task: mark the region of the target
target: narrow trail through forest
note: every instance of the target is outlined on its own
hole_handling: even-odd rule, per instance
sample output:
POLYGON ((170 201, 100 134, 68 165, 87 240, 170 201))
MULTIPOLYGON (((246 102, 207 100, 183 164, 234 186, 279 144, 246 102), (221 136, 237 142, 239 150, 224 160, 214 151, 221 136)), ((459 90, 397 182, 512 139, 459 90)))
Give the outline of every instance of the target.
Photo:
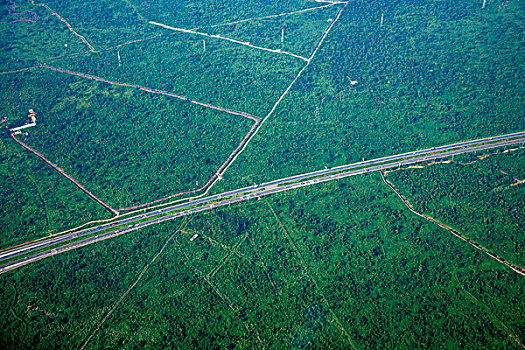
POLYGON ((31 4, 42 7, 49 11, 51 15, 55 16, 67 26, 71 33, 78 37, 90 50, 92 52, 96 52, 94 47, 87 41, 85 37, 77 33, 69 23, 61 16, 53 10, 47 5, 43 3, 36 3, 34 0, 30 0, 31 4))
POLYGON ((344 6, 340 9, 336 17, 329 27, 325 31, 322 36, 315 48, 312 54, 308 59, 305 65, 298 73, 291 83, 288 86, 273 106, 269 113, 262 120, 258 125, 256 129, 247 141, 242 147, 229 164, 225 167, 224 171, 226 171, 229 167, 246 148, 250 142, 255 136, 261 128, 264 123, 271 117, 281 102, 286 96, 299 78, 308 67, 318 51, 327 36, 333 27, 339 19, 343 11, 349 3, 347 1, 344 6))
POLYGON ((304 273, 307 277, 314 285, 319 294, 323 300, 323 301, 333 318, 337 326, 341 332, 346 338, 349 344, 352 349, 356 350, 355 344, 353 342, 348 332, 344 327, 336 313, 334 312, 321 288, 318 283, 317 279, 313 277, 310 271, 305 262, 301 253, 298 249, 288 231, 288 229, 283 223, 271 205, 267 200, 266 202, 273 216, 277 222, 286 239, 297 256, 302 267, 304 273))
POLYGON ((100 199, 87 189, 74 178, 66 173, 62 168, 52 162, 39 152, 35 150, 17 138, 14 133, 10 133, 11 137, 19 144, 27 150, 34 154, 40 158, 54 169, 63 176, 70 181, 81 190, 98 203, 111 212, 116 215, 120 213, 115 209, 111 207, 111 206, 100 199))
MULTIPOLYGON (((287 95, 291 88, 309 65, 328 34, 349 2, 337 2, 316 0, 316 2, 325 3, 329 3, 326 5, 290 12, 267 16, 264 18, 270 18, 301 13, 339 4, 345 4, 339 11, 334 21, 328 26, 315 48, 311 56, 307 58, 291 54, 293 56, 297 57, 306 61, 306 65, 301 69, 297 75, 277 101, 271 110, 263 120, 259 118, 244 112, 236 111, 202 102, 191 99, 184 96, 138 85, 113 81, 100 77, 45 65, 29 67, 10 71, 0 72, 0 75, 16 73, 41 68, 106 83, 113 85, 134 88, 150 93, 159 94, 180 99, 198 105, 227 113, 244 117, 253 120, 254 124, 238 145, 216 172, 204 185, 197 189, 175 193, 168 196, 144 203, 128 207, 119 208, 118 210, 112 208, 106 203, 97 198, 77 181, 62 171, 55 165, 55 169, 72 181, 80 188, 94 199, 116 215, 121 211, 129 211, 142 208, 174 198, 190 194, 194 194, 205 191, 200 196, 204 195, 221 179, 223 175, 229 167, 245 149, 247 145, 259 130, 261 125, 272 115, 284 97, 287 95)), ((36 3, 32 0, 31 3, 36 6, 41 6, 47 9, 51 14, 56 16, 64 22, 71 32, 78 36, 90 49, 92 53, 101 52, 95 50, 93 46, 87 42, 84 37, 78 34, 67 21, 46 5, 42 3, 36 3)), ((133 40, 108 48, 107 50, 129 44, 156 38, 163 34, 159 34, 148 38, 133 40)), ((33 150, 26 145, 26 149, 30 150, 35 154, 44 159, 37 151, 33 150)), ((280 50, 275 50, 267 49, 274 52, 289 54, 280 50)), ((50 162, 47 164, 54 165, 50 162)), ((246 21, 251 19, 241 20, 246 21)), ((202 33, 193 32, 198 34, 202 33)))
MULTIPOLYGON (((293 15, 303 13, 320 9, 333 6, 339 4, 343 3, 329 3, 329 4, 300 10, 289 12, 272 15, 263 16, 244 19, 230 22, 223 23, 204 26, 192 28, 189 30, 195 31, 199 29, 219 27, 222 26, 226 26, 245 22, 252 21, 276 18, 284 16, 293 15)), ((319 2, 321 1, 316 1, 319 2)))
POLYGON ((158 26, 167 29, 179 32, 197 35, 208 37, 216 39, 228 41, 237 44, 264 51, 280 54, 288 55, 293 57, 298 58, 304 61, 308 61, 308 59, 299 55, 294 54, 280 49, 272 49, 253 45, 248 42, 245 42, 218 35, 209 34, 192 30, 185 29, 173 27, 160 23, 152 21, 149 21, 150 24, 158 26))
POLYGON ((175 235, 185 228, 191 219, 181 224, 166 240, 160 249, 146 264, 141 271, 135 280, 113 305, 103 318, 93 330, 84 342, 80 347, 80 350, 85 349, 92 339, 98 332, 102 326, 106 321, 114 312, 122 302, 141 280, 145 274, 149 269, 155 262, 159 256, 163 253, 167 246, 173 239, 175 235))
POLYGON ((413 213, 427 220, 448 231, 458 238, 466 242, 478 250, 486 254, 500 263, 508 267, 515 272, 521 275, 525 276, 525 269, 519 266, 514 265, 508 262, 474 241, 470 239, 451 227, 447 225, 442 223, 435 219, 427 215, 417 212, 411 203, 401 193, 395 186, 393 183, 386 179, 384 173, 380 172, 382 178, 384 183, 388 185, 396 194, 402 201, 409 210, 413 213))
POLYGON ((106 83, 113 85, 133 88, 141 90, 150 93, 163 95, 176 98, 185 101, 208 108, 213 109, 230 114, 244 117, 253 120, 254 122, 258 122, 259 118, 244 112, 236 111, 222 107, 213 105, 188 98, 184 96, 176 94, 161 90, 159 90, 135 84, 124 83, 113 81, 100 77, 92 75, 81 73, 59 68, 54 67, 50 66, 37 66, 40 68, 47 69, 58 72, 76 76, 101 82, 106 83))

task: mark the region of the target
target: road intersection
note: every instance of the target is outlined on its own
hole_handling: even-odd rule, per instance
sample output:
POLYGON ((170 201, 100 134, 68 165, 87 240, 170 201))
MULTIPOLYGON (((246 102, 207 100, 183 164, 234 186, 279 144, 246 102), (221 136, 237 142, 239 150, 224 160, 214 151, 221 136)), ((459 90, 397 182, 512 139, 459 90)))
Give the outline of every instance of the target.
POLYGON ((311 172, 230 191, 198 199, 190 199, 186 202, 173 205, 121 219, 94 227, 46 238, 4 250, 0 252, 0 260, 5 262, 0 268, 0 274, 4 273, 47 257, 121 235, 141 228, 188 215, 235 203, 314 184, 366 173, 385 170, 420 162, 451 157, 455 155, 520 144, 525 143, 525 131, 516 133, 490 137, 420 150, 354 163, 332 168, 311 172))

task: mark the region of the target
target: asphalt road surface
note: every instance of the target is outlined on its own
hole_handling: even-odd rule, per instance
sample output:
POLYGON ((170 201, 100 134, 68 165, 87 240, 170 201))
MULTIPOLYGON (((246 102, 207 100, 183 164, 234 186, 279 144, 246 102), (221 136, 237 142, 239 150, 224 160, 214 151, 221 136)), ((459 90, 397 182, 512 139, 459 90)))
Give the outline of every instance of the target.
POLYGON ((95 227, 46 239, 4 251, 0 255, 0 261, 10 259, 49 247, 50 249, 0 265, 0 274, 48 257, 73 249, 81 247, 103 240, 118 236, 143 227, 199 212, 292 189, 370 172, 379 171, 430 160, 450 157, 454 155, 519 144, 525 142, 525 131, 517 133, 497 136, 421 150, 346 165, 334 168, 307 173, 235 190, 171 206, 161 209, 108 223, 95 227), (118 225, 118 229, 92 236, 95 233, 109 229, 118 225), (521 137, 513 140, 500 141, 511 137, 521 137), (66 244, 56 247, 50 247, 62 243, 66 244), (175 210, 179 211, 172 214, 167 214, 175 210), (91 236, 84 239, 80 239, 85 236, 91 236), (72 240, 76 242, 65 243, 72 240), (482 144, 490 141, 490 144, 482 144), (161 214, 161 217, 153 218, 161 214), (199 207, 189 208, 197 205, 199 207))

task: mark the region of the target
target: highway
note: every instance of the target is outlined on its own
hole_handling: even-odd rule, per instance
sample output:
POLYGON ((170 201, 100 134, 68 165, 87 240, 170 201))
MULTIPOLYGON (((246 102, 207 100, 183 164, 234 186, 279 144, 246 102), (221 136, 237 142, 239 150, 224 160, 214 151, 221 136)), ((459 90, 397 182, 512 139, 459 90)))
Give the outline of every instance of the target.
POLYGON ((314 184, 375 171, 379 171, 430 160, 445 158, 460 154, 525 143, 525 131, 516 133, 463 142, 359 162, 338 167, 311 172, 244 188, 238 189, 175 205, 79 231, 45 239, 22 246, 18 246, 0 253, 0 262, 43 249, 47 247, 52 248, 45 251, 0 265, 0 274, 56 254, 114 237, 151 225, 184 216, 234 203, 314 184), (116 230, 100 232, 118 226, 116 230), (61 243, 65 244, 58 247, 50 247, 61 243), (78 241, 66 243, 72 240, 78 241), (516 139, 507 140, 512 137, 516 139), (91 236, 83 239, 84 236, 91 236), (94 236, 97 232, 101 233, 94 236), (174 211, 178 212, 169 214, 174 211))

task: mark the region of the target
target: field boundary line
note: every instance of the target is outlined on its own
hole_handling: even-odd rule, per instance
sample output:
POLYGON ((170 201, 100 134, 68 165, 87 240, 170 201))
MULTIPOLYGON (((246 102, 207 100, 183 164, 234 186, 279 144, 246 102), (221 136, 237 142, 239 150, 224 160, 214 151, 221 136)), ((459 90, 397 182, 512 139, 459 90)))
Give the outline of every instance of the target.
POLYGON ((77 72, 51 66, 43 65, 37 67, 71 75, 93 80, 113 85, 133 88, 150 93, 163 95, 176 98, 185 101, 198 105, 230 114, 244 117, 258 122, 260 119, 248 113, 237 111, 222 107, 213 105, 195 100, 184 96, 169 92, 146 87, 136 84, 123 83, 109 80, 98 76, 77 72))
POLYGON ((315 56, 318 50, 331 30, 335 24, 339 19, 342 12, 348 4, 347 1, 344 6, 340 9, 336 17, 329 27, 325 31, 322 37, 318 43, 312 54, 308 59, 304 67, 299 71, 297 75, 279 98, 270 111, 266 116, 262 119, 257 128, 228 166, 224 169, 224 173, 229 167, 245 149, 250 142, 255 136, 269 117, 273 115, 278 106, 291 89, 295 83, 301 76, 315 56))
MULTIPOLYGON (((195 275, 200 278, 207 283, 222 301, 231 309, 234 314, 242 323, 248 333, 250 332, 250 328, 246 322, 246 321, 241 318, 239 309, 233 304, 232 300, 228 297, 226 293, 222 293, 219 289, 219 287, 213 284, 209 278, 201 271, 193 266, 188 257, 186 253, 178 246, 177 246, 180 252, 183 254, 186 261, 184 265, 188 265, 195 275)), ((264 343, 260 337, 259 332, 255 329, 256 336, 264 350, 264 343)))
POLYGON ((450 226, 446 225, 431 217, 427 215, 420 213, 416 211, 411 203, 401 193, 395 186, 393 183, 386 179, 382 171, 380 173, 384 183, 389 186, 411 212, 424 219, 431 222, 453 234, 456 237, 468 243, 473 247, 499 262, 500 263, 508 267, 515 272, 525 277, 525 269, 519 266, 511 264, 505 260, 474 241, 465 236, 450 226))
POLYGON ((86 194, 109 211, 118 216, 119 212, 108 204, 106 203, 96 196, 81 184, 74 178, 68 174, 61 168, 57 165, 48 159, 41 153, 32 148, 16 137, 14 133, 10 133, 10 136, 19 144, 24 148, 43 160, 46 163, 63 176, 71 182, 86 194))
POLYGON ((310 274, 309 270, 304 261, 302 255, 295 244, 288 231, 288 230, 274 210, 270 203, 267 201, 265 201, 267 204, 277 222, 295 253, 296 253, 306 276, 312 281, 325 304, 337 324, 337 326, 341 332, 345 335, 352 349, 357 350, 349 334, 340 321, 339 317, 337 315, 330 306, 330 305, 318 283, 316 279, 310 274))
POLYGON ((34 69, 39 68, 41 67, 39 66, 31 66, 33 67, 28 67, 15 70, 7 71, 0 72, 0 75, 8 74, 12 74, 17 73, 34 69))
POLYGON ((84 350, 91 340, 96 334, 101 327, 105 322, 113 313, 121 303, 140 281, 144 275, 149 269, 150 267, 164 251, 167 246, 173 239, 175 235, 185 228, 191 219, 190 219, 180 225, 166 240, 159 251, 154 255, 152 259, 148 262, 146 264, 141 271, 135 281, 121 296, 117 301, 106 314, 97 327, 93 330, 88 338, 84 342, 79 349, 84 350))
POLYGON ((325 5, 314 7, 304 9, 290 12, 271 15, 256 17, 249 18, 235 21, 217 24, 198 27, 193 28, 189 29, 195 31, 199 29, 211 28, 236 24, 251 21, 282 17, 282 16, 293 15, 329 7, 336 5, 341 3, 330 3, 325 5))
MULTIPOLYGON (((234 161, 237 154, 242 151, 244 144, 250 140, 252 134, 256 131, 261 119, 245 112, 236 111, 202 102, 183 96, 134 84, 122 83, 113 81, 100 77, 45 65, 29 67, 18 70, 6 72, 0 72, 0 74, 11 74, 34 69, 40 68, 93 80, 117 86, 128 87, 155 94, 160 94, 165 96, 172 97, 198 105, 207 108, 213 109, 222 112, 243 117, 251 120, 254 122, 251 128, 245 135, 237 146, 230 154, 208 181, 204 185, 197 189, 179 192, 167 196, 162 198, 133 206, 120 208, 116 210, 100 200, 99 203, 104 203, 108 209, 118 216, 120 211, 126 211, 138 209, 173 198, 188 194, 192 194, 205 191, 202 195, 205 195, 217 181, 221 179, 223 174, 226 170, 230 163, 234 161)), ((90 192, 86 189, 86 193, 90 192)))
POLYGON ((294 54, 290 52, 279 49, 272 49, 253 45, 248 42, 245 42, 238 40, 226 37, 219 35, 209 34, 186 29, 178 28, 170 26, 160 23, 152 21, 147 22, 149 23, 167 29, 179 32, 197 35, 208 37, 216 39, 228 41, 237 44, 260 50, 274 53, 288 55, 300 59, 304 61, 308 61, 308 58, 298 55, 294 54))
POLYGON ((49 6, 44 3, 35 3, 35 1, 34 0, 30 0, 31 4, 38 6, 43 7, 50 12, 52 16, 55 16, 67 26, 71 33, 80 38, 83 43, 89 48, 91 52, 95 52, 95 48, 89 43, 85 37, 77 33, 69 23, 61 16, 55 11, 50 8, 49 6))
POLYGON ((516 335, 512 334, 510 329, 509 328, 486 304, 482 301, 481 301, 468 291, 464 286, 459 279, 456 272, 455 272, 454 276, 456 279, 462 290, 475 301, 475 305, 479 307, 481 306, 483 308, 488 311, 491 316, 502 325, 505 330, 508 334, 508 337, 515 341, 517 345, 523 348, 525 348, 525 346, 519 339, 516 335))
POLYGON ((206 277, 211 280, 215 275, 226 263, 230 258, 232 255, 236 255, 235 253, 240 246, 241 245, 245 242, 247 238, 247 234, 245 234, 244 237, 235 244, 232 249, 227 249, 227 253, 212 271, 210 271, 206 277))

